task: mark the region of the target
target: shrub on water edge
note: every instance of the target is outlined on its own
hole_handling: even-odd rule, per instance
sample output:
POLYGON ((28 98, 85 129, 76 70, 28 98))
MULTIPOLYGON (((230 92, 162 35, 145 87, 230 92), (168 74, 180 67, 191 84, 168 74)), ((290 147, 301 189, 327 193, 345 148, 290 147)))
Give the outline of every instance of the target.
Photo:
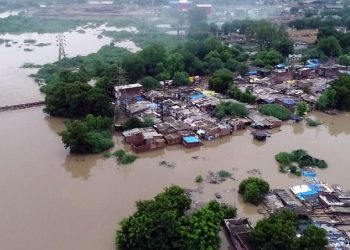
POLYGON ((101 155, 105 158, 109 158, 113 155, 109 152, 105 152, 101 155))
POLYGON ((119 159, 122 164, 130 164, 134 162, 137 158, 137 156, 135 155, 130 154, 126 154, 120 158, 119 159))
POLYGON ((114 155, 119 158, 123 157, 126 153, 124 150, 118 150, 112 155, 114 155))
POLYGON ((306 118, 308 119, 305 119, 307 125, 311 127, 316 127, 322 124, 323 123, 317 120, 314 120, 310 118, 306 118))
POLYGON ((218 173, 219 177, 222 178, 227 178, 231 177, 232 174, 224 170, 220 170, 218 173))
POLYGON ((202 183, 203 181, 203 177, 200 175, 199 175, 195 178, 195 182, 198 183, 202 183))

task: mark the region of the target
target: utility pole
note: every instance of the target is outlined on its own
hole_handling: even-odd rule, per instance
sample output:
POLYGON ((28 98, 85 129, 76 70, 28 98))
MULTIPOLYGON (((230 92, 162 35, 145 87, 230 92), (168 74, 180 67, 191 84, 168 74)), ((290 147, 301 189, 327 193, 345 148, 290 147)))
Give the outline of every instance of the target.
POLYGON ((56 36, 57 47, 58 45, 59 49, 59 54, 58 59, 59 63, 62 59, 66 58, 65 48, 66 44, 66 42, 64 34, 61 33, 56 36))
MULTIPOLYGON (((114 88, 115 86, 119 86, 126 85, 127 83, 127 74, 122 67, 122 63, 118 61, 117 66, 117 71, 113 78, 111 80, 113 86, 113 90, 112 90, 114 93, 114 88)), ((123 94, 123 90, 122 89, 118 97, 115 94, 116 102, 115 100, 114 117, 114 124, 116 121, 116 115, 118 110, 118 106, 121 106, 122 104, 123 94)), ((124 97, 126 94, 125 89, 124 91, 124 97)))

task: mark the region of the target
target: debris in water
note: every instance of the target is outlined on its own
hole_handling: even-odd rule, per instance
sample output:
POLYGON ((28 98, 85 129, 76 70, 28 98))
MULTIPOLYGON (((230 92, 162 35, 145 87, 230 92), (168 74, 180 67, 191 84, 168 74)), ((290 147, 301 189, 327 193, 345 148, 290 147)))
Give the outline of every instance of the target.
POLYGON ((160 163, 159 161, 159 166, 163 166, 169 168, 175 168, 175 163, 173 163, 165 161, 161 161, 160 163))
POLYGON ((221 199, 223 197, 218 193, 216 193, 214 194, 217 199, 221 199))
POLYGON ((249 170, 246 172, 250 175, 255 175, 253 176, 260 175, 262 174, 260 170, 256 169, 251 169, 253 170, 249 170))

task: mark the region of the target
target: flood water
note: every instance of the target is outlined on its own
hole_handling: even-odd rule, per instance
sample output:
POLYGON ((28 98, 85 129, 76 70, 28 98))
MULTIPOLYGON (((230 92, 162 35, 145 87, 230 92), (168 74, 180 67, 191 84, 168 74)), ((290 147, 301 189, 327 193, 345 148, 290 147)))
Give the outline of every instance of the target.
MULTIPOLYGON (((318 171, 319 178, 332 184, 340 184, 350 189, 347 173, 348 165, 347 151, 350 146, 350 116, 346 114, 333 117, 318 113, 313 114, 325 124, 317 128, 309 128, 302 124, 286 124, 263 143, 253 141, 249 130, 238 132, 231 136, 212 142, 206 142, 202 148, 186 149, 180 146, 172 146, 162 150, 141 154, 136 162, 128 166, 119 166, 114 158, 104 159, 101 155, 79 156, 71 156, 63 146, 58 133, 64 129, 63 119, 47 117, 42 111, 42 107, 25 110, 13 111, 0 113, 0 157, 1 161, 0 174, 0 249, 13 250, 78 250, 115 250, 114 237, 119 221, 135 211, 134 203, 138 200, 151 198, 165 187, 174 184, 193 189, 200 188, 204 191, 193 195, 195 202, 213 200, 216 192, 223 196, 223 200, 237 206, 239 216, 247 216, 255 223, 260 217, 256 207, 243 203, 237 192, 239 181, 248 176, 260 176, 270 182, 272 188, 283 188, 302 183, 301 178, 279 173, 273 156, 281 151, 289 151, 300 148, 308 150, 311 155, 326 160, 329 165, 328 169, 318 171), (221 184, 197 184, 193 181, 197 175, 207 176, 208 171, 226 170, 233 173, 234 180, 230 179, 221 184), (158 165, 162 161, 174 162, 175 168, 168 168, 158 165)), ((30 33, 19 35, 0 35, 0 39, 9 39, 10 48, 0 44, 0 54, 3 62, 0 66, 0 106, 42 100, 38 87, 28 75, 36 71, 32 69, 19 69, 25 63, 41 64, 55 61, 57 57, 56 34, 43 34, 30 33), (52 43, 48 46, 38 47, 30 44, 24 45, 24 39, 33 39, 40 43, 52 43), (25 48, 34 49, 26 53, 25 48)), ((67 43, 66 50, 68 56, 85 55, 96 51, 102 46, 111 42, 110 38, 105 37, 98 39, 102 27, 86 29, 84 34, 77 31, 65 33, 67 43)), ((116 134, 114 138, 116 145, 111 151, 122 148, 129 149, 116 134)), ((135 51, 139 49, 128 40, 117 45, 135 51)), ((222 249, 227 249, 227 242, 224 241, 222 249)))
MULTIPOLYGON (((11 40, 6 43, 0 45, 0 53, 2 62, 0 66, 0 106, 17 104, 29 102, 33 102, 43 100, 44 96, 40 93, 38 85, 28 75, 35 73, 38 69, 26 69, 20 68, 24 63, 43 64, 57 61, 58 57, 57 34, 24 33, 19 35, 7 34, 0 35, 0 39, 11 40), (27 39, 35 40, 36 44, 24 43, 27 39), (41 47, 35 45, 41 43, 48 45, 41 47), (24 51, 29 49, 33 51, 24 51)), ((138 31, 133 27, 121 28, 113 28, 104 25, 94 28, 84 28, 85 33, 77 32, 83 29, 79 28, 70 32, 63 33, 66 41, 65 51, 68 57, 73 57, 79 55, 85 55, 96 52, 103 46, 111 43, 112 39, 106 36, 98 37, 102 30, 110 30, 121 31, 126 30, 136 32, 138 31)), ((115 46, 126 48, 133 52, 140 50, 132 41, 126 41, 119 44, 115 44, 115 46)))
MULTIPOLYGON (((322 114, 314 114, 325 124, 317 128, 309 128, 301 124, 287 124, 282 127, 280 132, 276 132, 264 143, 254 142, 249 130, 212 142, 206 142, 203 147, 196 149, 185 149, 180 146, 173 146, 162 150, 141 154, 136 162, 129 166, 118 166, 114 158, 104 159, 100 155, 88 156, 70 156, 63 146, 57 133, 65 129, 61 119, 47 117, 40 108, 32 109, 0 113, 0 148, 1 156, 0 195, 2 203, 0 207, 0 249, 17 250, 60 250, 64 249, 71 250, 79 249, 90 250, 113 250, 115 233, 119 221, 135 211, 134 202, 140 199, 149 199, 171 184, 176 184, 186 188, 198 188, 193 179, 198 175, 206 176, 208 171, 226 170, 232 172, 236 181, 230 180, 218 185, 202 183, 203 193, 193 195, 195 201, 215 199, 214 192, 220 193, 224 200, 238 207, 239 216, 249 216, 253 222, 260 218, 256 207, 243 204, 236 191, 239 181, 248 176, 261 173, 261 176, 270 182, 272 188, 287 188, 291 185, 301 184, 303 179, 280 173, 274 159, 275 153, 302 148, 307 150, 314 156, 326 160, 329 165, 328 169, 318 171, 319 177, 332 184, 340 184, 350 189, 350 183, 347 175, 348 163, 347 152, 350 145, 349 134, 350 116, 346 114, 333 117, 322 114), (175 163, 175 169, 159 166, 159 162, 164 160, 175 163)), ((115 136, 116 146, 112 151, 125 147, 120 138, 115 136)))

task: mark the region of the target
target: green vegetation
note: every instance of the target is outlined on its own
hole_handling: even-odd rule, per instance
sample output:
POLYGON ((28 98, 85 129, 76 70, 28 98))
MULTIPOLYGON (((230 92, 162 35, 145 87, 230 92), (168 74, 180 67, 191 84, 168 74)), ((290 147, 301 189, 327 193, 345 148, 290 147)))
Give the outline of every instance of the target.
POLYGON ((218 173, 218 176, 222 179, 228 178, 232 176, 233 175, 229 172, 224 170, 220 170, 218 173))
POLYGON ((123 150, 117 150, 113 155, 117 157, 119 162, 124 165, 133 163, 137 158, 137 156, 132 154, 129 154, 123 150))
MULTIPOLYGON (((130 55, 131 53, 125 49, 112 46, 104 46, 96 53, 90 54, 86 56, 79 56, 71 58, 66 58, 59 62, 56 62, 52 64, 45 64, 38 72, 35 76, 35 78, 48 84, 59 83, 66 80, 64 79, 68 74, 70 71, 69 78, 74 78, 74 81, 86 82, 93 78, 97 78, 104 83, 113 83, 113 81, 117 76, 118 68, 117 64, 124 58, 130 55), (63 73, 67 75, 60 75, 63 73)), ((70 83, 73 79, 68 79, 70 83)))
POLYGON ((322 124, 323 123, 318 120, 313 119, 309 118, 306 118, 305 120, 307 125, 311 127, 316 127, 322 124))
POLYGON ((190 81, 189 78, 189 74, 186 72, 175 72, 172 81, 173 79, 173 85, 176 86, 184 86, 189 85, 190 81))
POLYGON ((76 82, 63 82, 54 84, 45 90, 46 95, 45 100, 46 105, 45 112, 53 116, 57 116, 71 118, 80 118, 85 116, 89 114, 107 116, 113 116, 113 110, 109 100, 106 96, 103 91, 97 88, 91 86, 86 83, 76 82))
POLYGON ((232 72, 227 69, 220 69, 216 71, 215 72, 209 80, 209 88, 219 93, 226 93, 230 86, 233 82, 233 76, 232 72))
POLYGON ((261 51, 256 54, 254 58, 253 65, 260 67, 264 67, 268 68, 283 62, 283 58, 281 54, 275 50, 271 49, 272 50, 265 51, 261 51))
POLYGON ((245 92, 242 92, 237 86, 233 85, 231 85, 227 93, 230 97, 240 102, 250 104, 255 104, 256 102, 256 98, 247 88, 245 92))
POLYGON ((106 117, 87 115, 84 121, 75 120, 66 122, 66 129, 60 135, 64 144, 66 148, 69 148, 71 153, 83 154, 87 154, 91 153, 96 154, 101 153, 110 148, 114 145, 111 138, 112 136, 112 120, 106 117))
POLYGON ((156 79, 150 76, 146 77, 145 77, 140 81, 142 82, 140 82, 144 89, 146 90, 150 90, 159 89, 161 86, 160 82, 156 79))
POLYGON ((284 121, 288 120, 290 118, 291 112, 286 108, 282 106, 275 104, 265 104, 267 105, 262 105, 259 110, 259 112, 263 114, 263 115, 272 116, 284 121))
POLYGON ((242 195, 245 201, 251 203, 255 205, 259 205, 263 199, 265 194, 269 192, 270 188, 269 184, 267 182, 260 178, 252 177, 248 177, 250 178, 245 179, 240 183, 238 192, 242 195))
POLYGON ((329 109, 337 109, 341 110, 348 111, 350 110, 350 76, 346 75, 341 75, 340 78, 333 83, 330 88, 327 89, 320 97, 316 104, 317 109, 321 110, 322 111, 329 109))
POLYGON ((171 186, 151 200, 141 201, 136 202, 137 211, 131 216, 121 221, 120 228, 117 232, 116 237, 116 244, 118 249, 194 249, 219 249, 221 241, 219 235, 221 222, 223 218, 230 218, 236 216, 236 209, 225 205, 221 205, 215 201, 211 201, 202 209, 191 213, 187 213, 190 208, 191 200, 185 190, 177 186, 171 186))
POLYGON ((271 214, 270 216, 257 222, 251 233, 252 243, 258 249, 262 249, 277 250, 281 249, 290 250, 300 250, 309 249, 326 250, 328 243, 326 231, 322 229, 310 224, 305 230, 301 232, 301 237, 296 236, 299 232, 297 215, 287 210, 284 210, 280 212, 271 214))
POLYGON ((28 33, 32 32, 43 33, 54 33, 67 31, 75 28, 79 26, 84 24, 84 22, 77 20, 55 19, 43 19, 36 17, 27 17, 20 15, 16 16, 10 16, 6 18, 0 19, 0 33, 28 33))
POLYGON ((309 109, 309 107, 307 103, 303 102, 298 102, 297 107, 296 105, 296 109, 295 111, 298 116, 305 116, 309 109))
POLYGON ((127 120, 127 121, 124 125, 124 130, 130 130, 136 128, 145 128, 152 127, 154 126, 154 122, 150 119, 146 119, 143 121, 142 121, 136 117, 132 117, 127 120))
POLYGON ((113 155, 109 152, 105 152, 101 155, 105 158, 109 158, 113 155))
POLYGON ((301 170, 306 167, 317 167, 322 169, 328 167, 328 165, 326 161, 315 158, 309 155, 307 151, 300 149, 296 150, 295 150, 290 153, 286 152, 282 152, 278 153, 275 157, 275 160, 279 163, 281 171, 283 172, 287 172, 285 171, 290 170, 290 172, 299 176, 301 175, 301 170))
POLYGON ((203 177, 200 175, 199 175, 195 178, 195 182, 198 183, 202 183, 203 181, 203 177))
POLYGON ((225 116, 238 117, 246 117, 249 113, 247 109, 243 104, 231 102, 221 102, 220 104, 216 106, 214 112, 214 116, 220 119, 224 118, 225 116))

